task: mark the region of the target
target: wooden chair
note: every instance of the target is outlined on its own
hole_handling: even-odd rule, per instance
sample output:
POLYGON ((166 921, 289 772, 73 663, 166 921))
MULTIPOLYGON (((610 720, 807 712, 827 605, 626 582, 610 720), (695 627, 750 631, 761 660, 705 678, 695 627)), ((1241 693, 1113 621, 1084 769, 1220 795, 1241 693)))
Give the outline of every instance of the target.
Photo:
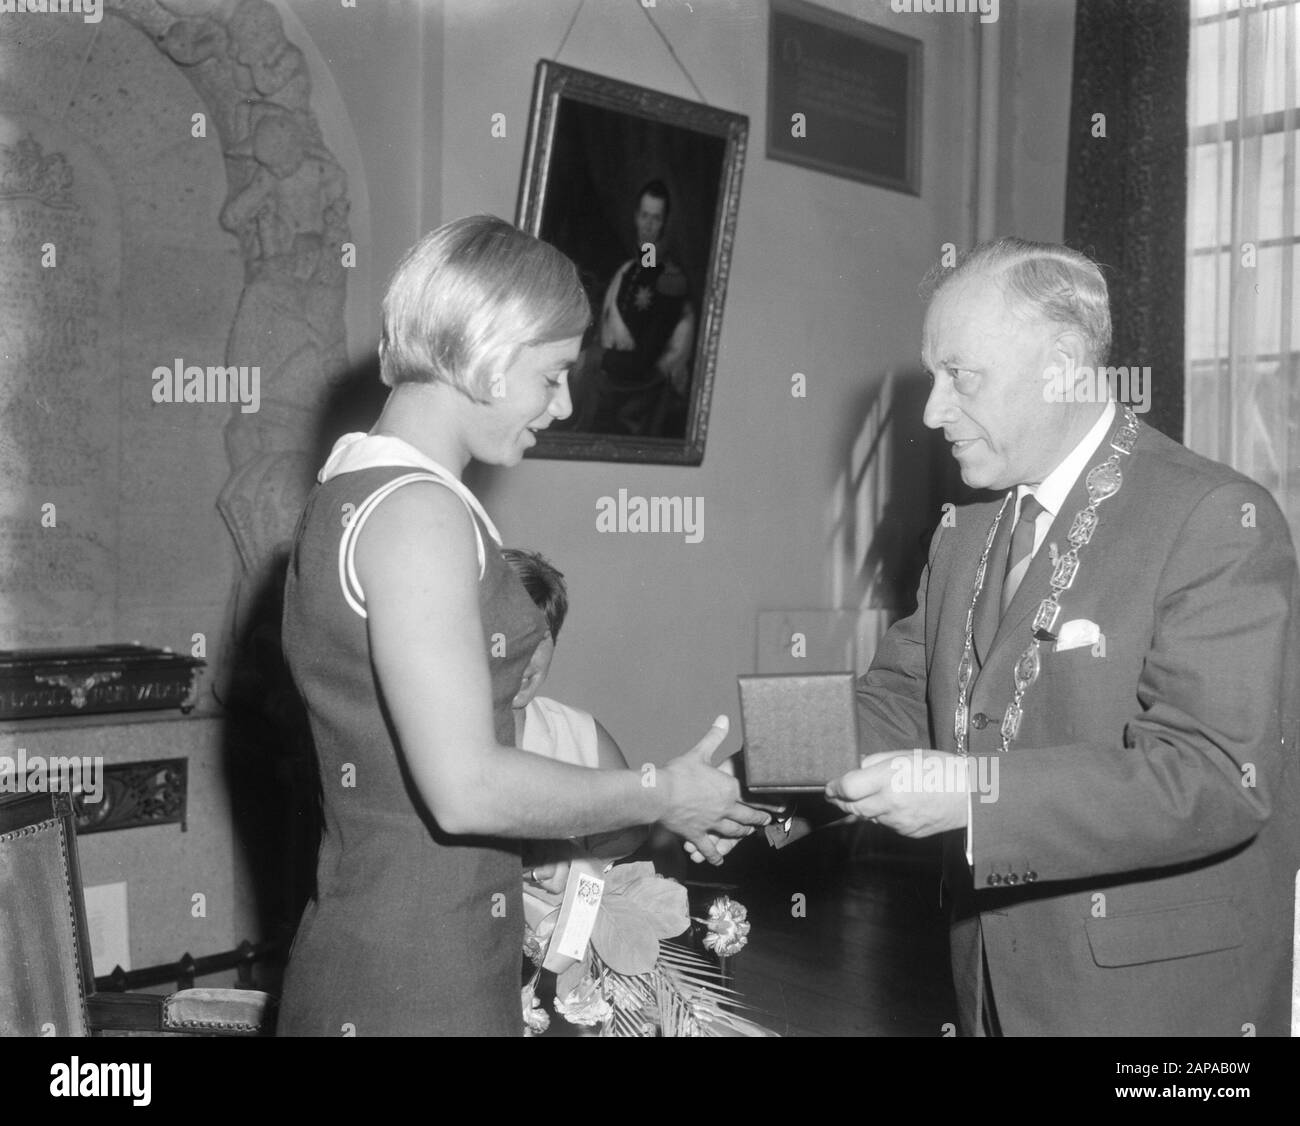
POLYGON ((267 994, 252 990, 220 989, 187 989, 168 995, 95 993, 70 794, 64 792, 0 795, 0 1036, 177 1035, 269 1035, 272 1001, 267 994))

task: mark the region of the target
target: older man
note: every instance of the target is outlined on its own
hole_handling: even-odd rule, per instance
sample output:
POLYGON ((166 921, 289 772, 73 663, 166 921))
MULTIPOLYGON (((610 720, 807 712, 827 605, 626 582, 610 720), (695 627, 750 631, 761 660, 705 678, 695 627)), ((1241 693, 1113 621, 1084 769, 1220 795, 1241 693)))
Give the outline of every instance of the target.
POLYGON ((940 523, 918 591, 918 610, 888 632, 859 688, 864 764, 826 787, 835 804, 911 837, 945 834, 944 884, 951 907, 951 949, 961 1031, 966 1034, 1285 1035, 1288 1025, 1294 880, 1300 858, 1297 739, 1300 734, 1300 583, 1288 528, 1278 507, 1261 486, 1170 441, 1099 390, 1111 336, 1107 289, 1096 264, 1067 248, 1007 239, 978 247, 940 280, 925 319, 923 359, 933 381, 923 420, 945 434, 966 484, 982 491, 940 523))

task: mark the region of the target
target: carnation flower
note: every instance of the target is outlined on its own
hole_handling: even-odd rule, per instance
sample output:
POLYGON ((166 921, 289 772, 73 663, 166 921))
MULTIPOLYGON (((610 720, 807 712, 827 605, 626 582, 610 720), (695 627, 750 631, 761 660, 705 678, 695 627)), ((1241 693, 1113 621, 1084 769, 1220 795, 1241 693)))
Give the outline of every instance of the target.
POLYGON ((535 967, 541 967, 546 951, 546 945, 534 932, 526 930, 523 945, 523 953, 535 967))
POLYGON ((557 998, 555 1002, 555 1011, 572 1024, 590 1027, 602 1024, 612 1016, 613 1008, 601 993, 596 981, 588 975, 562 999, 557 998))
POLYGON ((521 990, 521 1001, 523 1021, 529 1033, 534 1034, 539 1034, 546 1031, 550 1023, 549 1015, 535 996, 532 985, 526 985, 521 990))
POLYGON ((750 925, 747 921, 747 908, 725 895, 714 900, 708 910, 709 917, 706 924, 709 932, 704 936, 704 945, 722 958, 736 955, 747 944, 750 925))

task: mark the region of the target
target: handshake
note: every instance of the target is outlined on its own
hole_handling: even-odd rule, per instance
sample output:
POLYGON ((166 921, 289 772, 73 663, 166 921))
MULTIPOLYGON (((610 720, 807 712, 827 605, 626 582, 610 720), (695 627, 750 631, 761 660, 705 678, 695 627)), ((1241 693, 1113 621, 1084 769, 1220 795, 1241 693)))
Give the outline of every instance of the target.
POLYGON ((714 764, 714 754, 730 730, 727 716, 719 716, 705 736, 690 750, 659 769, 647 765, 643 778, 649 777, 653 785, 664 788, 665 809, 658 819, 661 824, 684 839, 686 849, 696 863, 706 861, 718 866, 737 843, 771 821, 772 813, 769 807, 741 801, 739 785, 731 769, 729 755, 720 767, 714 764))
POLYGON ((760 746, 757 764, 759 780, 750 772, 750 785, 760 793, 767 793, 780 804, 740 800, 740 789, 728 762, 714 768, 713 755, 730 728, 726 716, 720 716, 706 736, 690 751, 669 763, 660 773, 670 775, 669 811, 658 820, 683 838, 693 861, 719 864, 737 843, 779 817, 785 824, 768 835, 777 848, 818 826, 838 823, 831 808, 791 835, 790 797, 794 792, 813 791, 848 818, 870 820, 906 837, 920 838, 967 827, 970 795, 978 790, 980 803, 997 800, 997 761, 991 763, 991 793, 986 785, 984 763, 966 759, 931 748, 871 754, 859 760, 855 752, 856 737, 850 737, 851 723, 829 736, 826 731, 781 732, 760 746))

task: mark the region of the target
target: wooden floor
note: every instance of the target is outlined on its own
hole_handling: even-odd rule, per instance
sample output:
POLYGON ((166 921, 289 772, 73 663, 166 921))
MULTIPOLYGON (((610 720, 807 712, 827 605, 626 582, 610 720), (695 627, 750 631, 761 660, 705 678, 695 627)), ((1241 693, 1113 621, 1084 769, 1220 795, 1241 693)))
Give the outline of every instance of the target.
MULTIPOLYGON (((698 876, 726 883, 718 888, 746 905, 752 927, 748 946, 731 961, 735 987, 755 1010, 754 1019, 784 1036, 941 1036, 944 1022, 955 1021, 945 925, 939 908, 937 855, 933 848, 887 839, 872 826, 830 828, 778 851, 756 838, 745 843, 740 871, 731 873, 731 865, 698 876)), ((708 901, 714 889, 697 885, 691 899, 708 901)))
MULTIPOLYGON (((721 868, 702 868, 686 863, 679 843, 666 835, 647 855, 661 872, 688 885, 693 916, 704 916, 712 899, 725 893, 745 905, 751 925, 748 945, 730 961, 731 983, 752 1010, 745 1014, 783 1037, 828 1036, 942 1036, 944 1023, 956 1021, 948 958, 947 927, 938 905, 938 842, 906 842, 878 827, 863 824, 826 828, 780 850, 772 849, 760 834, 742 843, 721 868)), ((547 1036, 569 1037, 582 1034, 561 1019, 553 1019, 547 1036)), ((549 1008, 553 983, 546 974, 539 994, 549 1008)))
MULTIPOLYGON (((861 824, 826 828, 780 850, 771 848, 760 833, 742 843, 719 869, 688 864, 678 841, 667 834, 637 857, 652 860, 660 872, 689 886, 692 914, 701 917, 714 897, 723 893, 746 905, 751 928, 747 947, 730 961, 732 983, 750 1009, 746 1015, 782 1036, 941 1036, 945 1022, 956 1022, 948 959, 947 928, 938 904, 938 842, 907 842, 875 826, 861 824)), ((547 1037, 574 1037, 584 1032, 554 1016, 547 1037)), ((539 994, 550 1009, 555 978, 545 974, 539 994)), ((259 985, 278 993, 278 981, 259 985)))

